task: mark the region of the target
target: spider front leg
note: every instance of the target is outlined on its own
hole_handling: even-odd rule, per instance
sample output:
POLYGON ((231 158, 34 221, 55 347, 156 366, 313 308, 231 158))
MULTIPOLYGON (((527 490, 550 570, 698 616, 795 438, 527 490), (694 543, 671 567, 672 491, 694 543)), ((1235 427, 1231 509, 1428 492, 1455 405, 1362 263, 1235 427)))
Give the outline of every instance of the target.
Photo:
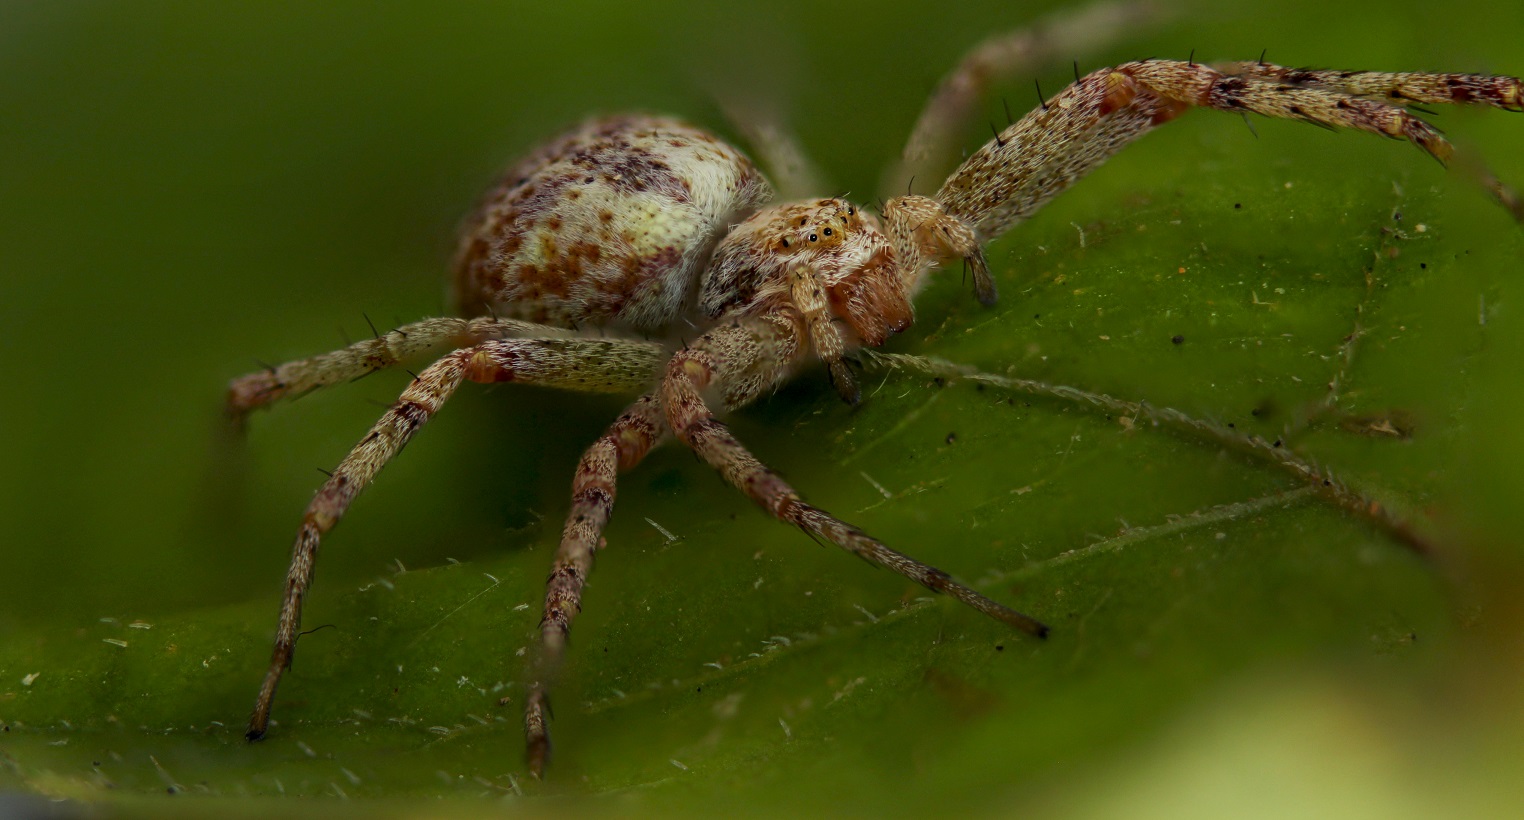
POLYGON ((634 392, 649 384, 659 369, 663 350, 658 344, 614 339, 526 339, 491 341, 450 353, 419 373, 396 402, 333 472, 306 509, 294 546, 271 660, 245 734, 251 740, 261 739, 267 730, 273 699, 283 672, 290 666, 300 624, 302 608, 312 577, 319 543, 378 472, 444 404, 463 380, 482 382, 519 381, 587 392, 634 392))
POLYGON ((1524 84, 1510 76, 1413 72, 1347 71, 1291 68, 1261 61, 1219 64, 1213 67, 1222 74, 1250 77, 1293 86, 1321 88, 1331 92, 1370 99, 1380 99, 1395 105, 1418 103, 1433 104, 1461 104, 1480 103, 1516 112, 1524 111, 1524 84))
POLYGON ((925 275, 939 264, 943 256, 961 257, 967 270, 971 272, 975 297, 984 306, 993 306, 998 298, 997 288, 985 258, 978 234, 969 224, 946 212, 942 204, 931 198, 915 195, 906 195, 889 200, 884 207, 884 215, 891 240, 896 249, 901 267, 901 276, 907 293, 915 293, 923 283, 925 275))
POLYGON ((856 528, 804 502, 782 478, 759 462, 714 415, 703 396, 706 391, 718 394, 728 409, 746 404, 786 376, 803 333, 802 318, 791 311, 782 311, 712 330, 691 347, 676 353, 668 364, 661 391, 664 414, 672 432, 731 483, 777 519, 792 524, 812 536, 834 544, 871 563, 887 568, 933 591, 947 594, 983 613, 1029 634, 1044 638, 1049 628, 1036 620, 993 601, 950 578, 945 572, 917 561, 882 544, 856 528))
POLYGON ((559 672, 571 624, 580 610, 581 594, 614 504, 617 473, 632 469, 667 433, 657 396, 649 393, 633 403, 583 455, 574 476, 571 506, 553 567, 548 579, 541 627, 541 642, 526 685, 525 718, 526 750, 531 775, 541 778, 550 752, 547 695, 559 672))
MULTIPOLYGON (((1334 83, 1298 85, 1247 74, 1224 73, 1207 65, 1186 61, 1146 60, 1093 72, 1053 96, 969 157, 943 185, 934 198, 948 213, 973 229, 983 242, 992 240, 1020 222, 1141 135, 1195 107, 1297 120, 1332 129, 1345 128, 1406 140, 1443 162, 1454 148, 1435 128, 1403 109, 1344 91, 1334 83)), ((1524 95, 1524 84, 1512 77, 1404 74, 1380 76, 1404 78, 1395 87, 1401 94, 1439 85, 1475 90, 1451 99, 1517 110, 1524 95)), ((1381 85, 1358 84, 1353 89, 1365 93, 1381 85)), ((1358 80, 1359 71, 1347 73, 1358 80)))
POLYGON ((1141 0, 1107 1, 1057 12, 1025 28, 996 35, 976 45, 940 83, 918 117, 899 161, 886 172, 881 190, 884 196, 906 194, 915 179, 929 184, 944 177, 956 152, 957 144, 991 87, 1015 78, 1032 75, 1046 67, 1088 55, 1171 16, 1167 6, 1141 0))
MULTIPOLYGON (((1345 71, 1290 68, 1260 61, 1221 64, 1214 67, 1225 74, 1250 77, 1288 85, 1319 88, 1336 93, 1384 101, 1397 106, 1421 104, 1484 104, 1510 111, 1524 111, 1524 83, 1513 77, 1489 75, 1399 72, 1345 71)), ((1462 171, 1475 179, 1519 222, 1524 223, 1524 199, 1516 189, 1503 182, 1475 155, 1461 154, 1457 163, 1462 171)))

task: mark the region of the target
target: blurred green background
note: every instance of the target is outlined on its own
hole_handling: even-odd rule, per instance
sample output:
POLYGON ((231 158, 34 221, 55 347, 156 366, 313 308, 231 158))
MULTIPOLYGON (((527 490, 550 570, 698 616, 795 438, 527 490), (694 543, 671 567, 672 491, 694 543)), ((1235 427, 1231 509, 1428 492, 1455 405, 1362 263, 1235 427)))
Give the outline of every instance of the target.
MULTIPOLYGON (((407 380, 387 373, 258 415, 241 456, 217 446, 218 403, 227 380, 259 365, 314 353, 441 310, 454 226, 499 167, 558 129, 594 111, 663 110, 727 131, 709 90, 741 86, 783 105, 834 188, 867 201, 934 84, 974 42, 1061 8, 1061 3, 846 3, 573 3, 6 3, 0 10, 0 315, 10 397, 0 407, 9 447, 0 464, 0 787, 157 813, 171 809, 271 811, 283 794, 386 799, 398 810, 480 811, 489 797, 544 810, 891 813, 960 806, 981 812, 1218 814, 1319 808, 1384 816, 1507 806, 1521 761, 1520 464, 1521 230, 1467 181, 1404 145, 1296 125, 1197 112, 1147 138, 990 249, 1003 301, 985 310, 949 275, 918 304, 919 324, 889 348, 1171 407, 1285 442, 1401 512, 1444 551, 1427 565, 1367 522, 1301 494, 1285 475, 1213 445, 1056 401, 902 374, 869 374, 864 408, 845 408, 817 373, 733 419, 738 433, 817 505, 1053 624, 1054 637, 1039 645, 768 521, 688 454, 668 447, 624 480, 556 705, 557 758, 549 783, 524 783, 516 693, 577 455, 622 404, 531 389, 463 389, 326 541, 305 624, 334 626, 304 637, 265 744, 244 745, 241 727, 266 661, 291 537, 309 495, 407 380), (1361 434, 1383 418, 1413 429, 1405 439, 1361 434)), ((1488 3, 1288 3, 1254 9, 1201 4, 1080 60, 1082 69, 1140 57, 1255 58, 1326 67, 1524 72, 1524 8, 1488 3)), ((1518 116, 1446 109, 1434 121, 1516 184, 1524 184, 1518 116)), ((984 102, 990 120, 1035 103, 1027 75, 984 102)), ((1065 58, 1035 77, 1052 94, 1071 73, 1065 58)))

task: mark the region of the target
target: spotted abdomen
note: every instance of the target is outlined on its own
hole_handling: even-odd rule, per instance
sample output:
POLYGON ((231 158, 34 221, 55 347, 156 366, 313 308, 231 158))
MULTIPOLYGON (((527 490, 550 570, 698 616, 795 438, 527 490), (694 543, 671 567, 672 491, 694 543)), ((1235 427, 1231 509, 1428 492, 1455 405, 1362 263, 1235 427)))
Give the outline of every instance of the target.
POLYGON ((658 333, 689 309, 695 281, 719 235, 773 196, 769 184, 742 153, 700 129, 666 118, 632 116, 592 120, 547 144, 509 171, 465 227, 456 263, 455 292, 460 309, 470 316, 488 312, 558 326, 605 325, 658 333))

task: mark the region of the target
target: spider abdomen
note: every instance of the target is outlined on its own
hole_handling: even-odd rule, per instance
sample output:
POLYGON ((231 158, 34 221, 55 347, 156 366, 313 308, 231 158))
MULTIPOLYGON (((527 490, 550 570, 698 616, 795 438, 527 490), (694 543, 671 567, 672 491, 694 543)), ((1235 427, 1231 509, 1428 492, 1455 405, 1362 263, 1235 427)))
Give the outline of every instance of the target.
POLYGON ((512 168, 483 202, 463 232, 455 270, 455 297, 468 316, 488 312, 556 326, 614 326, 659 333, 688 310, 696 279, 719 235, 772 197, 771 187, 747 157, 707 132, 674 120, 648 116, 625 116, 590 121, 553 140, 512 168))

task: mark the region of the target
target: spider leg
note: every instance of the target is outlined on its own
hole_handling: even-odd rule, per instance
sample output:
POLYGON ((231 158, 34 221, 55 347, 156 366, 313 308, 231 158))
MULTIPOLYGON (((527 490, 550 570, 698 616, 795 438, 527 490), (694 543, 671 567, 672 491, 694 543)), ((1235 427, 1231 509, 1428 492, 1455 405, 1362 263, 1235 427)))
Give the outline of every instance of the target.
POLYGON ((1148 2, 1115 2, 1110 0, 1049 16, 1031 26, 994 36, 975 46, 941 82, 920 113, 899 161, 884 174, 882 189, 886 196, 908 193, 912 179, 927 182, 944 178, 961 137, 967 130, 975 110, 993 85, 1097 52, 1143 26, 1167 17, 1166 7, 1148 2))
POLYGON ((997 288, 985 258, 978 233, 964 221, 947 213, 942 204, 928 197, 909 195, 891 199, 882 210, 901 265, 901 278, 908 293, 916 293, 925 282, 926 275, 945 254, 963 259, 967 271, 971 271, 975 297, 982 305, 991 306, 997 301, 997 288))
POLYGON ((969 158, 945 183, 936 198, 950 214, 973 226, 985 241, 1000 235, 1139 136, 1195 106, 1299 120, 1330 128, 1348 128, 1410 141, 1441 161, 1449 157, 1453 148, 1436 129, 1399 107, 1319 87, 1294 85, 1246 76, 1225 74, 1203 64, 1175 61, 1149 60, 1097 71, 1064 89, 1043 108, 1033 110, 969 158))
POLYGON ((948 214, 976 229, 983 241, 993 239, 1021 221, 1136 138, 1177 115, 1189 106, 1164 99, 1131 78, 1108 69, 1089 74, 1052 96, 1047 107, 1034 109, 966 160, 941 187, 935 198, 948 214))
MULTIPOLYGON (((1410 141, 1443 162, 1452 152, 1451 146, 1433 127, 1397 106, 1315 86, 1302 86, 1222 73, 1206 65, 1163 60, 1153 60, 1127 64, 1117 68, 1112 77, 1118 74, 1131 78, 1162 97, 1187 104, 1232 112, 1248 111, 1271 117, 1293 119, 1330 128, 1348 128, 1410 141)), ((1119 82, 1108 76, 1108 82, 1119 82)))
POLYGON ((341 462, 307 507, 294 545, 271 662, 259 692, 246 735, 252 741, 265 735, 271 706, 281 676, 291 662, 306 594, 311 582, 319 542, 387 462, 398 453, 422 425, 435 415, 464 379, 479 382, 520 381, 587 392, 634 392, 651 383, 659 370, 664 350, 658 344, 612 339, 519 339, 489 341, 449 353, 422 371, 368 433, 341 462))
POLYGON ((580 611, 581 592, 593 565, 594 553, 600 548, 602 533, 613 510, 617 473, 632 469, 666 436, 667 430, 656 394, 647 394, 633 403, 583 455, 576 470, 572 490, 572 504, 547 585, 539 651, 531 667, 525 706, 526 748, 530 771, 537 778, 542 776, 549 754, 547 693, 557 678, 572 621, 580 611))
POLYGON ((1524 83, 1514 77, 1487 75, 1443 73, 1351 71, 1290 68, 1274 64, 1250 61, 1218 64, 1213 68, 1226 75, 1248 77, 1287 85, 1318 88, 1340 94, 1384 101, 1394 105, 1421 104, 1482 104, 1517 112, 1524 111, 1524 83))
POLYGON ((569 335, 565 330, 514 320, 483 317, 474 319, 438 318, 414 322, 335 351, 286 363, 237 378, 230 383, 226 398, 226 414, 240 424, 249 413, 283 398, 298 396, 312 390, 355 379, 404 362, 422 360, 448 349, 459 349, 492 339, 533 336, 551 337, 569 335))
MULTIPOLYGON (((946 593, 981 612, 1029 634, 1044 636, 1048 628, 1030 617, 1003 606, 952 580, 946 573, 893 550, 854 527, 802 501, 796 492, 779 476, 756 459, 713 414, 702 393, 716 390, 732 406, 753 393, 749 385, 775 382, 787 373, 787 367, 778 368, 768 379, 756 379, 756 362, 749 357, 770 349, 797 349, 797 344, 786 336, 803 334, 798 315, 773 314, 711 331, 690 347, 678 352, 669 362, 660 391, 667 423, 676 435, 725 478, 774 517, 799 528, 811 536, 834 544, 869 562, 891 570, 935 592, 946 593)), ((789 361, 793 356, 781 356, 776 360, 789 361)))
MULTIPOLYGON (((1320 88, 1333 92, 1371 99, 1383 100, 1393 105, 1442 104, 1485 105, 1516 112, 1524 111, 1524 82, 1508 76, 1434 73, 1349 71, 1298 69, 1260 62, 1238 62, 1216 66, 1225 74, 1253 77, 1279 83, 1320 88)), ((1524 222, 1524 198, 1513 188, 1504 183, 1473 153, 1462 150, 1456 158, 1461 170, 1476 180, 1519 222, 1524 222)))

